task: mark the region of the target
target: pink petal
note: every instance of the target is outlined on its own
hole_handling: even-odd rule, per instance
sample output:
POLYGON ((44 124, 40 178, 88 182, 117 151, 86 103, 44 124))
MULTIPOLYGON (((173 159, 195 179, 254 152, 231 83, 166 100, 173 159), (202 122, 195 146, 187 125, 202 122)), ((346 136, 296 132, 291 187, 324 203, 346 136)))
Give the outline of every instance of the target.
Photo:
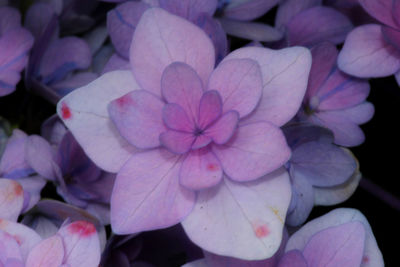
POLYGON ((397 26, 392 16, 392 8, 393 0, 359 0, 359 2, 364 9, 373 17, 379 21, 383 23, 392 27, 396 27, 397 26))
POLYGON ((342 43, 346 37, 347 33, 352 30, 353 26, 350 20, 346 16, 332 8, 320 6, 316 6, 308 9, 298 14, 291 19, 287 26, 287 35, 288 43, 292 46, 296 45, 311 46, 326 41, 336 44, 342 43))
POLYGON ((282 257, 279 263, 278 267, 308 267, 307 261, 305 259, 301 251, 297 250, 291 250, 282 257))
POLYGON ((2 177, 7 178, 19 178, 27 175, 31 172, 30 167, 26 161, 21 155, 25 153, 26 143, 28 137, 22 130, 15 129, 10 137, 7 141, 6 145, 2 153, 0 164, 0 172, 2 177))
POLYGON ((364 249, 365 237, 365 231, 362 223, 358 222, 351 222, 325 229, 313 235, 308 242, 303 251, 304 256, 310 266, 320 265, 325 266, 341 266, 345 267, 360 266, 361 264, 364 249))
POLYGON ((288 241, 285 251, 289 251, 295 249, 303 250, 307 245, 308 242, 313 235, 321 231, 330 227, 337 226, 350 222, 359 222, 363 224, 366 233, 363 262, 361 267, 383 267, 384 265, 382 255, 378 247, 370 226, 367 220, 361 212, 357 210, 348 208, 340 208, 332 211, 307 223, 299 230, 292 235, 288 241))
POLYGON ((309 81, 307 90, 305 98, 309 101, 312 97, 316 95, 318 91, 329 75, 336 64, 338 53, 338 51, 335 45, 326 42, 315 46, 311 49, 312 57, 312 64, 309 77, 309 81))
POLYGON ((230 19, 219 18, 219 21, 227 34, 237 37, 249 40, 263 42, 272 42, 277 41, 283 38, 283 34, 272 26, 267 25, 263 23, 251 22, 247 22, 230 19))
POLYGON ((211 137, 216 144, 223 144, 227 142, 228 142, 235 132, 236 131, 239 119, 239 114, 235 111, 231 111, 226 113, 222 116, 214 123, 208 128, 205 130, 204 135, 211 137))
POLYGON ((144 90, 136 90, 126 94, 121 97, 110 102, 108 106, 108 110, 112 121, 115 125, 122 137, 123 137, 130 143, 136 147, 142 149, 148 149, 160 146, 159 135, 166 130, 162 117, 162 110, 165 104, 162 100, 150 93, 144 90))
POLYGON ((193 150, 201 148, 206 146, 213 141, 212 138, 203 134, 204 135, 197 136, 194 142, 191 147, 192 149, 193 150))
POLYGON ((396 48, 386 42, 382 34, 382 27, 375 24, 371 24, 369 25, 364 25, 356 28, 350 32, 340 53, 338 59, 338 67, 343 71, 351 75, 364 78, 375 77, 381 77, 393 74, 400 69, 400 52, 396 50, 396 48))
POLYGON ((130 59, 135 77, 144 90, 148 90, 160 96, 161 91, 161 77, 165 68, 172 63, 178 61, 183 62, 191 66, 195 70, 202 80, 203 84, 206 84, 214 66, 215 54, 213 44, 203 31, 189 22, 179 17, 172 15, 161 9, 153 8, 145 12, 137 27, 132 41, 130 53, 130 59))
POLYGON ((243 260, 235 258, 222 256, 214 254, 212 254, 206 251, 202 251, 205 257, 205 259, 208 264, 207 266, 220 267, 228 267, 226 266, 233 267, 276 267, 276 256, 280 256, 278 251, 275 255, 270 258, 263 260, 251 261, 243 260))
POLYGON ((237 181, 247 181, 256 179, 277 169, 287 162, 290 157, 290 148, 287 146, 285 138, 281 130, 272 124, 265 122, 260 122, 239 126, 235 134, 229 142, 223 145, 216 145, 212 147, 213 151, 220 161, 227 176, 237 181))
POLYGON ((22 258, 25 263, 25 261, 29 252, 35 245, 41 241, 41 237, 32 229, 22 224, 6 220, 0 218, 0 230, 1 230, 11 235, 17 242, 20 248, 22 258))
POLYGON ((263 88, 262 97, 256 109, 247 119, 252 122, 261 121, 268 121, 273 123, 279 127, 289 121, 297 112, 302 102, 307 86, 309 72, 311 65, 311 54, 307 49, 299 47, 288 48, 275 51, 270 49, 257 47, 245 47, 237 50, 228 55, 225 60, 237 58, 247 58, 255 60, 259 64, 263 78, 263 88))
POLYGON ((21 212, 23 206, 24 198, 24 194, 22 186, 16 181, 2 178, 0 180, 0 214, 1 218, 16 222, 21 212))
POLYGON ((160 136, 160 143, 168 150, 173 153, 178 154, 185 154, 191 149, 192 145, 195 141, 195 136, 191 133, 177 131, 171 130, 167 130, 167 131, 162 133, 160 136))
POLYGON ((193 126, 192 121, 191 121, 182 107, 176 104, 168 104, 164 106, 162 113, 162 117, 164 122, 166 126, 170 129, 181 131, 190 132, 193 130, 193 126))
MULTIPOLYGON (((400 28, 396 30, 390 27, 384 26, 382 28, 382 33, 385 40, 387 42, 393 46, 400 52, 400 28)), ((400 4, 399 5, 400 7, 400 4)))
POLYGON ((217 90, 221 95, 223 103, 223 111, 226 112, 230 110, 235 110, 243 117, 251 113, 256 107, 260 100, 262 93, 262 77, 258 63, 256 61, 249 59, 233 59, 231 60, 225 60, 221 63, 219 65, 212 74, 208 86, 208 90, 217 90))
POLYGON ((201 97, 203 93, 203 86, 201 81, 195 70, 190 66, 184 63, 179 62, 175 62, 166 67, 162 75, 161 82, 162 94, 165 99, 168 103, 174 103, 179 105, 182 107, 193 123, 198 116, 198 109, 201 97))
POLYGON ((199 192, 194 209, 182 223, 185 231, 193 242, 209 252, 223 256, 233 257, 245 260, 260 260, 273 256, 280 246, 286 212, 290 201, 290 187, 289 176, 285 170, 281 169, 256 181, 241 183, 234 182, 225 177, 222 183, 215 187, 199 192))
POLYGON ((400 26, 400 1, 398 0, 393 0, 392 12, 392 16, 398 27, 397 27, 399 30, 400 26))
POLYGON ((220 95, 218 91, 212 90, 213 91, 208 91, 204 93, 201 99, 199 107, 199 113, 198 126, 202 129, 206 128, 208 126, 212 123, 217 119, 219 118, 222 112, 222 100, 220 95))
POLYGON ((84 221, 77 221, 61 227, 59 231, 58 230, 58 235, 62 238, 65 250, 65 255, 63 263, 67 265, 72 267, 85 266, 97 266, 100 262, 100 258, 101 254, 99 237, 95 227, 92 223, 84 221))
POLYGON ((196 18, 198 14, 202 13, 206 13, 211 16, 213 15, 216 10, 218 2, 217 0, 190 0, 186 1, 176 0, 158 0, 160 4, 160 7, 175 15, 182 17, 189 20, 196 18))
POLYGON ((91 83, 79 89, 75 90, 65 97, 58 103, 57 110, 60 117, 73 134, 76 139, 93 162, 101 168, 110 172, 117 172, 124 163, 137 149, 128 143, 120 134, 109 117, 107 107, 110 102, 134 90, 140 89, 136 83, 130 71, 117 71, 106 73, 91 83))
POLYGON ((214 186, 219 183, 222 178, 222 168, 218 160, 212 152, 209 149, 205 148, 192 151, 188 154, 183 163, 179 174, 180 184, 189 189, 194 190, 201 190, 210 187, 214 186))
MULTIPOLYGON (((1 230, 0 231, 0 260, 14 258, 15 259, 21 260, 23 258, 22 257, 19 246, 16 239, 11 235, 8 233, 1 230)), ((1 261, 0 262, 0 264, 2 264, 1 261)), ((2 265, 0 265, 0 266, 4 266, 2 265)))
POLYGON ((63 240, 59 235, 55 235, 46 239, 37 244, 30 252, 27 259, 26 263, 26 267, 59 267, 63 263, 64 255, 64 251, 63 240))
POLYGON ((224 8, 223 13, 225 17, 237 20, 252 20, 261 16, 268 12, 269 10, 279 2, 279 0, 231 0, 228 5, 224 8))
POLYGON ((136 154, 125 164, 117 176, 115 183, 111 200, 111 224, 114 232, 118 234, 124 234, 164 228, 177 224, 191 211, 195 200, 195 194, 179 185, 179 172, 181 164, 181 158, 162 149, 157 149, 136 154))

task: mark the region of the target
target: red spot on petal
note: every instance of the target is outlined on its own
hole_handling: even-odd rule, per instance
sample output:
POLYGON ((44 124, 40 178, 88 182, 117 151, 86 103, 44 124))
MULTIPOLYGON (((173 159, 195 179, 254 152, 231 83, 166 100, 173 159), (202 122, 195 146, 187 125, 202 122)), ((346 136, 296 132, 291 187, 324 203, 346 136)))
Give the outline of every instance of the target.
POLYGON ((364 256, 362 260, 362 263, 368 263, 369 261, 369 257, 368 256, 364 256))
POLYGON ((123 108, 129 105, 133 105, 134 103, 133 99, 129 96, 131 95, 125 95, 121 97, 116 100, 117 105, 122 108, 123 108))
POLYGON ((79 221, 72 223, 68 226, 67 227, 70 233, 73 234, 77 234, 82 237, 86 237, 90 236, 96 232, 96 230, 93 224, 85 221, 79 221))
POLYGON ((211 171, 215 171, 219 170, 219 165, 214 163, 211 163, 207 165, 207 169, 211 171))
POLYGON ((17 196, 21 196, 23 193, 23 189, 21 185, 17 183, 16 182, 14 189, 14 194, 17 196))
POLYGON ((254 226, 254 232, 256 236, 256 237, 261 238, 263 238, 267 236, 270 232, 269 227, 268 229, 267 225, 256 225, 258 226, 254 226))
POLYGON ((62 103, 61 110, 61 115, 63 119, 70 119, 72 117, 72 113, 70 109, 67 105, 66 103, 62 103))
POLYGON ((21 245, 22 244, 22 240, 20 236, 14 235, 13 236, 13 237, 16 241, 18 245, 21 245))

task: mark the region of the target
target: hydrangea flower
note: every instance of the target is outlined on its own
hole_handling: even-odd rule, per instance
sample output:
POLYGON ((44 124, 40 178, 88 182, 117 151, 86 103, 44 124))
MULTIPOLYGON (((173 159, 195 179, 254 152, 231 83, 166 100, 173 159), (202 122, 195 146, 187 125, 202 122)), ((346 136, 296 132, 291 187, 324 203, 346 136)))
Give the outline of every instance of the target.
POLYGON ((10 7, 0 7, 0 96, 3 96, 12 93, 15 89, 16 84, 20 81, 20 72, 24 69, 28 59, 28 55, 34 41, 32 35, 26 29, 22 28, 20 23, 21 19, 19 11, 10 7))
POLYGON ((8 139, 3 152, 0 156, 0 179, 5 178, 13 180, 19 183, 23 189, 23 193, 22 197, 23 201, 21 208, 18 212, 24 212, 32 208, 40 199, 40 193, 46 182, 43 177, 36 173, 25 157, 25 153, 27 145, 28 137, 25 133, 15 128, 11 137, 8 139))
POLYGON ((371 119, 374 113, 374 106, 366 100, 370 90, 368 81, 349 76, 342 72, 337 68, 336 63, 338 52, 334 45, 328 43, 324 43, 317 46, 312 49, 313 60, 307 92, 303 101, 303 106, 298 116, 300 120, 306 120, 310 122, 330 129, 334 134, 334 142, 339 145, 350 147, 359 145, 364 142, 365 137, 359 125, 365 123, 371 119))
POLYGON ((354 192, 361 177, 356 160, 349 150, 337 146, 333 144, 333 134, 328 130, 318 126, 300 123, 295 123, 285 126, 283 129, 288 143, 292 151, 292 157, 286 165, 291 178, 292 186, 292 197, 286 220, 286 224, 292 226, 296 226, 304 223, 311 211, 314 205, 332 205, 340 203, 348 199, 354 192))
POLYGON ((363 25, 356 28, 347 36, 345 43, 338 57, 338 65, 341 70, 351 75, 364 78, 377 77, 383 77, 395 74, 399 81, 400 59, 400 1, 396 0, 386 0, 382 1, 374 0, 359 0, 362 7, 373 17, 382 24, 373 24, 363 25))
POLYGON ((184 229, 193 241, 205 249, 220 254, 249 259, 261 259, 269 257, 278 249, 282 235, 283 221, 290 198, 290 186, 287 173, 280 167, 290 158, 290 151, 280 128, 296 114, 304 95, 311 62, 309 50, 298 47, 277 51, 256 47, 243 48, 228 55, 214 71, 214 50, 211 41, 197 26, 155 7, 144 13, 135 31, 130 52, 132 71, 117 71, 107 73, 87 86, 76 90, 60 101, 57 108, 58 113, 92 160, 105 170, 118 173, 111 200, 111 221, 114 232, 121 234, 132 233, 168 227, 183 220, 184 229))
POLYGON ((56 234, 46 239, 42 239, 35 231, 21 224, 6 220, 0 219, 0 264, 3 266, 24 266, 29 267, 44 266, 49 267, 68 266, 72 267, 89 266, 97 266, 100 261, 100 252, 99 239, 95 227, 90 223, 83 221, 79 221, 64 225, 60 228, 56 234))

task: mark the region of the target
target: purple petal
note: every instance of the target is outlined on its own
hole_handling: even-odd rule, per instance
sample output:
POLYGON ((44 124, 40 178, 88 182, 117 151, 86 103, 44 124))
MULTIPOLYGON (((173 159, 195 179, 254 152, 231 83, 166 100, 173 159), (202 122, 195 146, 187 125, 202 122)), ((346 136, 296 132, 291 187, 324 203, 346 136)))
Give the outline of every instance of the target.
POLYGON ((326 80, 329 75, 336 64, 338 54, 338 50, 333 44, 329 43, 323 43, 313 47, 311 50, 312 56, 312 64, 309 76, 309 81, 305 99, 306 100, 310 101, 312 97, 316 95, 319 89, 326 80))
POLYGON ((359 0, 359 2, 364 9, 373 17, 379 21, 383 23, 392 27, 396 27, 397 26, 392 15, 393 5, 392 7, 393 1, 394 0, 380 0, 378 1, 374 0, 359 0))
POLYGON ((130 55, 131 64, 136 79, 143 89, 148 90, 158 95, 161 93, 161 77, 164 70, 167 66, 176 61, 184 62, 193 68, 201 78, 203 84, 207 84, 208 78, 214 67, 215 54, 212 42, 201 29, 179 17, 172 15, 161 9, 154 8, 145 12, 136 29, 131 46, 130 55))
POLYGON ((268 121, 273 123, 279 127, 289 121, 297 112, 304 97, 307 86, 309 72, 311 65, 311 55, 307 49, 299 47, 288 48, 275 51, 270 49, 257 47, 245 47, 237 50, 228 55, 225 60, 236 58, 246 58, 255 60, 260 66, 263 79, 263 88, 262 97, 256 109, 246 120, 253 122, 262 121, 268 121))
POLYGON ((18 10, 17 9, 5 6, 6 7, 0 7, 0 36, 4 35, 7 31, 17 28, 21 26, 20 20, 21 22, 21 16, 18 10))
POLYGON ((169 129, 180 131, 188 132, 192 132, 193 130, 193 124, 186 113, 182 107, 176 104, 168 104, 163 107, 162 113, 162 117, 165 124, 169 129))
POLYGON ((50 86, 56 91, 58 95, 63 96, 67 95, 67 94, 76 89, 84 86, 95 80, 99 76, 95 73, 91 72, 81 72, 72 75, 61 81, 53 84, 50 86))
POLYGON ((298 14, 290 20, 287 26, 288 33, 287 34, 288 43, 292 46, 297 45, 310 46, 325 41, 329 41, 335 44, 342 43, 353 27, 351 21, 341 13, 332 8, 317 6, 319 7, 313 7, 298 14))
POLYGON ((150 6, 142 2, 128 2, 119 5, 115 8, 109 11, 107 15, 107 28, 112 42, 117 53, 125 59, 129 59, 129 50, 131 43, 133 34, 138 23, 142 15, 150 6))
POLYGON ((304 223, 307 219, 310 214, 312 209, 314 206, 314 195, 312 186, 306 177, 290 170, 290 172, 292 183, 292 197, 287 217, 285 223, 290 226, 297 226, 304 223))
POLYGON ((208 128, 205 130, 204 134, 210 137, 211 137, 214 142, 215 143, 220 145, 224 144, 230 140, 230 139, 234 134, 236 130, 238 123, 239 119, 239 115, 238 112, 234 111, 230 111, 221 116, 217 121, 208 128))
POLYGON ((304 256, 310 266, 320 265, 324 266, 341 266, 345 267, 360 266, 363 257, 365 238, 365 232, 363 224, 359 222, 350 222, 341 225, 325 229, 313 235, 308 242, 303 251, 304 256))
POLYGON ((343 183, 349 179, 355 171, 357 166, 356 161, 347 153, 340 148, 330 143, 314 142, 308 142, 299 146, 292 152, 291 163, 291 170, 294 174, 304 176, 313 186, 324 187, 335 186, 343 183))
POLYGON ((400 52, 394 47, 386 42, 382 34, 382 27, 375 24, 371 24, 355 28, 347 37, 344 45, 338 57, 338 67, 343 71, 351 75, 364 78, 375 77, 381 77, 393 74, 400 69, 400 52))
POLYGON ((162 75, 161 82, 161 86, 162 94, 165 100, 169 103, 173 103, 177 104, 182 107, 193 123, 199 115, 198 110, 199 105, 203 92, 203 86, 201 81, 195 70, 187 64, 179 62, 175 62, 166 67, 162 75))
POLYGON ((286 143, 285 138, 281 130, 272 124, 265 122, 260 122, 239 126, 235 134, 229 142, 223 145, 216 145, 212 147, 213 151, 220 161, 227 176, 237 181, 247 181, 256 179, 277 169, 283 165, 290 157, 290 150, 286 143))
POLYGON ((176 131, 172 130, 166 130, 168 131, 162 133, 159 137, 160 143, 167 149, 171 152, 177 154, 184 154, 188 152, 191 148, 193 143, 195 142, 195 138, 196 138, 192 133, 176 131))
POLYGON ((208 86, 208 90, 217 90, 221 95, 223 103, 223 113, 231 110, 235 110, 243 117, 251 113, 256 107, 260 100, 262 93, 262 77, 259 66, 254 60, 248 59, 233 59, 231 60, 226 60, 219 64, 219 65, 212 74, 208 86))
MULTIPOLYGON (((399 51, 400 51, 400 28, 397 30, 394 29, 390 27, 384 26, 382 28, 382 33, 385 40, 387 42, 393 46, 399 51)), ((400 7, 400 4, 399 5, 400 7)))
POLYGON ((230 257, 220 256, 221 255, 212 254, 206 251, 203 251, 204 255, 205 255, 205 259, 208 264, 207 266, 220 267, 227 267, 225 266, 234 267, 276 267, 276 255, 280 253, 277 252, 273 257, 263 260, 255 261, 248 261, 230 257))
POLYGON ((28 136, 23 132, 17 129, 15 129, 12 134, 12 136, 8 139, 0 160, 0 176, 4 178, 17 178, 29 176, 33 171, 31 167, 28 164, 24 156, 20 156, 25 154, 26 143, 28 136))
POLYGON ((52 83, 62 80, 69 73, 74 70, 88 68, 91 61, 91 53, 88 44, 82 39, 74 37, 64 37, 66 38, 59 39, 51 43, 43 56, 40 66, 39 74, 42 78, 42 80, 45 84, 52 83))
POLYGON ((191 147, 192 149, 193 150, 201 148, 206 146, 213 141, 212 138, 203 134, 204 135, 197 136, 191 147))
POLYGON ((55 180, 57 176, 58 167, 55 162, 55 156, 56 154, 54 148, 50 146, 50 145, 45 139, 40 136, 33 135, 28 137, 25 152, 25 156, 28 163, 38 174, 50 180, 55 180))
POLYGON ((43 266, 50 267, 59 267, 63 263, 64 255, 64 247, 62 238, 58 234, 44 240, 37 244, 30 252, 27 258, 26 267, 39 267, 43 266))
POLYGON ((180 184, 185 187, 192 190, 200 190, 214 186, 220 182, 223 174, 222 169, 218 160, 214 154, 207 148, 192 151, 188 154, 184 160, 179 174, 180 184))
POLYGON ((271 26, 262 23, 246 22, 228 19, 220 18, 219 20, 222 26, 226 33, 233 36, 250 40, 254 41, 265 42, 272 42, 277 41, 283 38, 283 34, 271 26))
POLYGON ((216 0, 190 0, 186 1, 176 0, 159 0, 159 6, 164 9, 173 14, 184 18, 190 20, 196 17, 201 13, 205 13, 212 17, 217 7, 218 1, 216 0))
POLYGON ((292 250, 288 252, 281 258, 278 267, 308 267, 307 261, 306 260, 303 255, 301 251, 297 250, 292 250))
POLYGON ((203 129, 211 124, 216 121, 215 120, 219 118, 222 112, 222 100, 220 94, 215 90, 211 90, 213 91, 209 91, 205 92, 201 98, 199 108, 198 126, 203 129))
POLYGON ((398 85, 400 86, 400 71, 396 73, 395 76, 396 80, 398 85))
MULTIPOLYGON (((24 24, 27 29, 32 33, 36 40, 41 39, 43 34, 50 22, 53 17, 57 16, 54 8, 51 4, 40 2, 34 4, 27 10, 25 19, 24 24)), ((58 36, 58 24, 57 29, 52 37, 55 38, 58 36)))
POLYGON ((223 10, 223 16, 233 19, 238 20, 243 20, 245 21, 252 20, 261 16, 268 12, 269 10, 279 2, 279 0, 231 0, 227 6, 223 10))
POLYGON ((11 180, 2 178, 0 181, 0 210, 1 218, 12 221, 16 222, 21 212, 23 206, 24 198, 24 194, 22 186, 18 182, 11 180))
POLYGON ((101 168, 110 172, 117 172, 130 156, 136 149, 131 145, 121 136, 111 120, 107 109, 108 105, 111 101, 120 97, 134 90, 140 89, 129 71, 116 71, 105 74, 86 86, 73 91, 59 102, 57 109, 59 116, 70 130, 87 155, 101 168))
POLYGON ((130 65, 129 61, 121 57, 117 54, 113 54, 109 59, 105 66, 104 67, 101 74, 105 74, 104 73, 116 70, 130 70, 130 65))
POLYGON ((118 175, 115 183, 111 200, 111 223, 114 232, 121 234, 134 233, 149 230, 164 228, 177 224, 191 211, 195 200, 195 194, 179 185, 179 172, 181 164, 181 158, 162 149, 157 149, 133 155, 127 163, 122 168, 118 175))
POLYGON ((97 266, 100 262, 100 258, 101 254, 99 237, 95 227, 92 223, 84 221, 77 221, 61 227, 57 234, 61 236, 63 241, 65 252, 65 256, 63 262, 65 264, 68 266, 97 266))
POLYGON ((117 99, 110 102, 108 109, 111 119, 117 128, 120 134, 130 143, 136 147, 144 149, 154 148, 160 146, 159 135, 166 130, 162 117, 162 110, 165 104, 159 98, 144 90, 135 90, 117 99))
POLYGON ((182 223, 185 230, 191 240, 205 250, 218 255, 239 258, 245 260, 261 260, 273 256, 278 249, 282 240, 283 222, 290 200, 290 184, 287 172, 282 169, 259 180, 243 184, 230 181, 226 176, 221 184, 215 187, 199 192, 194 209, 182 223))
POLYGON ((56 114, 50 117, 43 122, 41 128, 41 136, 42 136, 52 145, 56 145, 60 144, 62 139, 67 131, 67 130, 65 126, 56 114))
POLYGON ((363 102, 367 97, 370 91, 369 83, 365 80, 356 79, 345 74, 341 72, 335 68, 323 84, 319 89, 316 95, 317 95, 319 103, 318 110, 330 110, 343 109, 355 106, 363 102))
POLYGON ((275 27, 282 31, 283 31, 285 27, 290 21, 294 16, 303 11, 312 7, 321 5, 322 1, 323 0, 287 0, 282 2, 281 2, 277 11, 275 22, 275 27))
POLYGON ((399 30, 400 26, 400 1, 398 0, 393 0, 392 12, 392 16, 398 27, 397 27, 399 30))
MULTIPOLYGON (((341 225, 350 222, 361 222, 363 225, 366 232, 364 253, 362 267, 383 267, 384 265, 382 255, 378 247, 370 226, 366 218, 358 210, 346 208, 338 208, 324 215, 305 224, 302 228, 292 235, 288 241, 286 248, 286 252, 295 249, 303 250, 306 247, 308 242, 313 235, 327 228, 341 225)), ((333 241, 331 238, 329 241, 333 241)))

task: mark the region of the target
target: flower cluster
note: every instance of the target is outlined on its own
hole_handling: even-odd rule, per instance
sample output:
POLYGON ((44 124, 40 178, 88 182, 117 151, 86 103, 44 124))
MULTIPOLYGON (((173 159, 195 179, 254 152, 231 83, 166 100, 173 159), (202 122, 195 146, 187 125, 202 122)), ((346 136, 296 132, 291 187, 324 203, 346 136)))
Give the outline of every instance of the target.
POLYGON ((383 257, 367 219, 360 211, 350 208, 336 208, 320 217, 308 219, 314 207, 337 205, 351 197, 362 179, 359 163, 350 149, 363 143, 366 137, 360 127, 374 116, 374 105, 367 100, 370 90, 368 78, 395 75, 400 85, 400 0, 394 0, 141 0, 135 1, 113 0, 60 0, 0 1, 0 96, 17 94, 36 95, 51 103, 53 116, 39 122, 40 130, 31 130, 0 116, 0 266, 52 267, 209 266, 309 267, 313 266, 384 267, 383 257), (182 252, 178 263, 171 263, 171 257, 182 252), (264 22, 275 19, 272 26, 264 22))

